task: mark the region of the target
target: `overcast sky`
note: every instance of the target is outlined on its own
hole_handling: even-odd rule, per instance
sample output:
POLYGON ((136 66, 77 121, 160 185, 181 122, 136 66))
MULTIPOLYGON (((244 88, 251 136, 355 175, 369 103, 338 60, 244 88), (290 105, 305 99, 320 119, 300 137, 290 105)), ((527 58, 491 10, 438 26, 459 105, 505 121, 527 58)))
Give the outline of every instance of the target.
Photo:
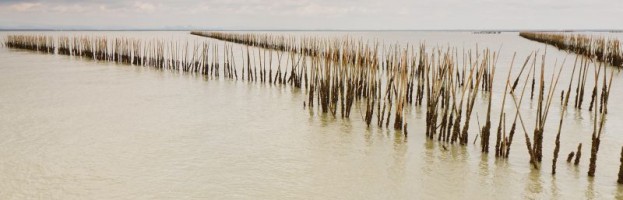
POLYGON ((179 28, 184 27, 197 28, 248 29, 364 29, 368 30, 383 29, 566 29, 623 29, 623 0, 185 0, 165 0, 143 1, 121 0, 0 0, 0 28, 119 28, 151 29, 156 28, 179 28))

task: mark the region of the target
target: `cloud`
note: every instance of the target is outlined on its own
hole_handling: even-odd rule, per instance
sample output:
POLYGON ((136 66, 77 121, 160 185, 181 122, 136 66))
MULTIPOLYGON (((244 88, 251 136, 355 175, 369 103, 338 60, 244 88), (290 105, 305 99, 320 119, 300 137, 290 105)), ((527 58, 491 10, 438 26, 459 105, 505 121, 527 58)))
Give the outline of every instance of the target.
POLYGON ((43 7, 41 3, 14 3, 16 4, 9 5, 8 8, 11 11, 23 12, 30 11, 35 11, 43 7))
POLYGON ((63 13, 81 13, 89 11, 89 9, 83 6, 76 4, 72 5, 66 5, 52 6, 49 11, 63 13))
POLYGON ((58 25, 89 26, 95 24, 102 27, 133 27, 138 28, 176 26, 185 26, 241 28, 288 29, 295 28, 320 29, 412 29, 507 28, 623 28, 623 24, 616 19, 623 18, 623 4, 618 0, 506 0, 502 1, 492 0, 334 0, 127 0, 0 0, 0 25, 12 24, 27 25, 41 24, 58 25))
POLYGON ((143 2, 134 2, 134 7, 137 11, 142 12, 152 12, 156 10, 156 6, 154 4, 143 2))

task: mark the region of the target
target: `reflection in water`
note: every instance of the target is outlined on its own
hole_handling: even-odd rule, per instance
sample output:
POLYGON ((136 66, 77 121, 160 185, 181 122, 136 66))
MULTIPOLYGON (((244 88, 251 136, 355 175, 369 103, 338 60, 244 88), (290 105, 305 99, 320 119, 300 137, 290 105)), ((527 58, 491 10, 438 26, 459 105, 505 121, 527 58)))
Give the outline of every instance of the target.
POLYGON ((406 169, 406 160, 407 146, 406 139, 401 131, 395 131, 393 142, 393 150, 392 154, 393 159, 393 163, 390 167, 390 176, 394 183, 395 186, 404 185, 405 177, 407 175, 405 171, 406 169))
POLYGON ((585 195, 586 199, 596 199, 596 194, 594 190, 594 178, 592 177, 588 177, 587 179, 588 181, 587 188, 585 192, 585 195))
POLYGON ((424 144, 425 151, 424 154, 424 164, 422 167, 423 172, 427 174, 431 174, 435 169, 435 165, 437 161, 434 154, 435 150, 434 146, 437 144, 437 143, 427 139, 424 144))
POLYGON ((489 157, 487 154, 483 154, 485 155, 481 156, 479 166, 479 175, 485 177, 489 177, 490 173, 489 164, 489 157))
POLYGON ((614 195, 616 199, 623 199, 623 187, 616 187, 616 194, 614 195))
POLYGON ((363 135, 365 142, 367 150, 368 149, 370 148, 373 142, 373 138, 372 137, 374 133, 373 132, 370 127, 367 127, 365 131, 364 130, 363 135))
POLYGON ((560 198, 559 189, 557 183, 556 177, 555 176, 551 176, 551 180, 550 178, 551 184, 551 188, 550 186, 551 194, 552 198, 556 199, 560 198))
POLYGON ((537 195, 542 193, 543 191, 541 172, 538 170, 531 170, 529 174, 528 181, 526 182, 527 184, 525 193, 530 199, 534 199, 538 197, 535 196, 531 196, 533 195, 537 195))

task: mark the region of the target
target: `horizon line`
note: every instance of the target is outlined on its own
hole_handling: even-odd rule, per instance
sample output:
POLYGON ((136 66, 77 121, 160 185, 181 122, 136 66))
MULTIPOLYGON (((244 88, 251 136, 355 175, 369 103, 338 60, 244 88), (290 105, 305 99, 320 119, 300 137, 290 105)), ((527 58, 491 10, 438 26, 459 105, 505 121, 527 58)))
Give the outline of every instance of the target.
POLYGON ((525 31, 546 32, 623 32, 623 29, 223 29, 219 28, 209 29, 211 28, 203 29, 170 28, 135 28, 137 29, 129 28, 104 28, 100 29, 96 28, 66 28, 68 29, 60 28, 0 28, 0 31, 270 31, 312 31, 310 32, 319 31, 337 31, 335 32, 344 31, 371 31, 369 32, 378 31, 413 31, 432 32, 437 31, 460 32, 521 32, 525 31))

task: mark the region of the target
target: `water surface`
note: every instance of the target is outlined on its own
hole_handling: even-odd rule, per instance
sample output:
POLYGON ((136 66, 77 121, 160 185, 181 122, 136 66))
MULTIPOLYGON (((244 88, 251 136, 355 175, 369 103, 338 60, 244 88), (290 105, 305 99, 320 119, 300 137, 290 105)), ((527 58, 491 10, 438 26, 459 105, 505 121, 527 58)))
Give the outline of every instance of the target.
MULTIPOLYGON (((623 107, 617 103, 623 100, 620 84, 621 74, 618 69, 607 68, 615 72, 608 117, 598 157, 596 178, 587 178, 593 117, 586 109, 578 110, 570 108, 565 116, 557 174, 553 177, 550 172, 555 133, 560 115, 559 101, 555 98, 545 131, 542 169, 536 170, 530 168, 522 130, 515 136, 509 160, 498 160, 492 155, 481 154, 479 144, 471 144, 477 132, 476 115, 483 123, 486 112, 484 102, 477 103, 474 113, 469 146, 448 145, 424 139, 424 108, 409 107, 406 115, 409 137, 404 137, 401 132, 373 127, 368 128, 359 116, 362 112, 356 104, 350 119, 335 118, 304 109, 305 91, 287 86, 206 77, 192 74, 88 60, 74 57, 36 53, 2 47, 0 51, 0 182, 0 199, 337 199, 578 199, 604 199, 623 198, 623 188, 616 183, 623 136, 620 135, 623 107), (576 167, 565 162, 566 155, 580 142, 584 144, 581 165, 576 167)), ((515 32, 496 35, 477 35, 465 32, 272 32, 278 34, 313 35, 327 37, 349 36, 384 43, 417 44, 424 41, 429 46, 444 46, 501 49, 493 94, 495 110, 499 110, 504 82, 513 54, 517 52, 516 67, 533 51, 545 52, 545 45, 520 38, 515 32)), ((221 46, 224 42, 192 36, 185 32, 45 32, 54 35, 102 35, 187 41, 210 41, 221 46)), ((551 47, 547 48, 548 73, 552 73, 554 64, 566 59, 566 69, 557 92, 566 87, 575 56, 551 47)), ((529 130, 533 129, 536 102, 526 101, 522 109, 529 130)), ((497 127, 497 115, 494 111, 493 128, 497 127)), ((512 113, 512 105, 507 102, 506 110, 512 113)), ((593 86, 589 79, 587 87, 593 86)))

